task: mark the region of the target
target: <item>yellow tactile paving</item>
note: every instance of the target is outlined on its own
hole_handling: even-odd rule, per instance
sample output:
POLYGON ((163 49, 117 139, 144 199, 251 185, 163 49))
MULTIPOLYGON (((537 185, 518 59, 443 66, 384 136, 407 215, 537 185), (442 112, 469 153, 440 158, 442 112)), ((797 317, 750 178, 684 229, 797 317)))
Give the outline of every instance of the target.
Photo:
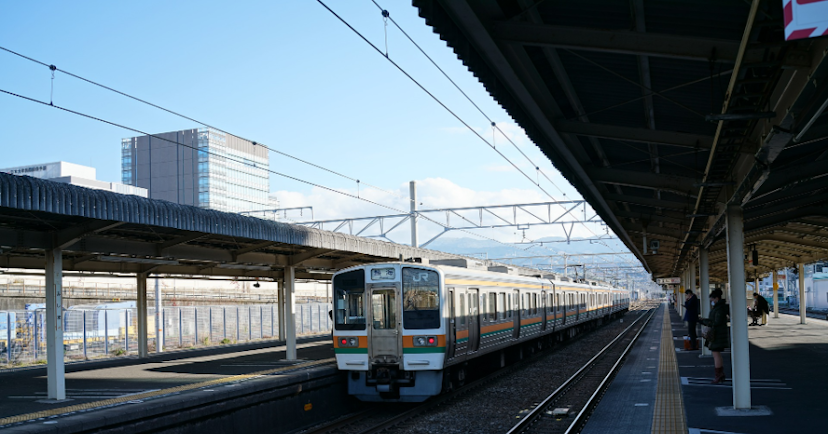
POLYGON ((0 426, 63 414, 102 407, 174 393, 197 389, 209 386, 239 381, 265 375, 270 375, 285 371, 332 363, 336 360, 331 358, 256 372, 248 374, 237 375, 201 382, 183 385, 171 388, 133 395, 58 408, 31 413, 12 416, 0 419, 0 426))
POLYGON ((669 312, 665 311, 664 317, 660 351, 658 380, 654 410, 653 422, 651 432, 655 434, 668 434, 677 433, 686 434, 688 430, 684 408, 677 362, 676 358, 669 312))

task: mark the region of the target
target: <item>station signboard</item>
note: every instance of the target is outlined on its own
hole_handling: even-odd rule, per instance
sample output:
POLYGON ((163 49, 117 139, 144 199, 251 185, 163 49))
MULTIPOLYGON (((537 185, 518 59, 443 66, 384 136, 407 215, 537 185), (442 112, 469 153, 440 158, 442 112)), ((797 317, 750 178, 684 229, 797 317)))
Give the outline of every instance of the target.
POLYGON ((666 278, 658 278, 656 279, 656 283, 660 285, 671 285, 680 284, 681 282, 681 278, 679 277, 670 277, 666 278))
POLYGON ((821 36, 828 35, 828 0, 782 0, 783 2, 785 37, 786 40, 802 39, 821 36))

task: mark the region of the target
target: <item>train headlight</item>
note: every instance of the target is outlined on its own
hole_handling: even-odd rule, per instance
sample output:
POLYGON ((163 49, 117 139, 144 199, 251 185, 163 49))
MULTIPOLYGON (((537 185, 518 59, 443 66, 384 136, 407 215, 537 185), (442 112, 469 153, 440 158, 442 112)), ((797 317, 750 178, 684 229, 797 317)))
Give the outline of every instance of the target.
POLYGON ((413 336, 413 345, 416 347, 428 347, 437 345, 438 340, 436 336, 413 336))

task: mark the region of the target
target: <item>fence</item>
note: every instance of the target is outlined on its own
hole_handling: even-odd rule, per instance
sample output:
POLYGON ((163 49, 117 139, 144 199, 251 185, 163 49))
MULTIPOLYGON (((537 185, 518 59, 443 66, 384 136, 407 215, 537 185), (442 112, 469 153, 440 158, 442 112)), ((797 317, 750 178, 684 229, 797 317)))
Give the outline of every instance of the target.
MULTIPOLYGON (((241 290, 230 288, 181 288, 174 287, 162 289, 163 298, 170 299, 215 300, 269 302, 276 302, 276 296, 273 292, 241 290)), ((131 285, 104 283, 87 283, 82 286, 76 285, 63 285, 61 295, 65 298, 82 298, 108 300, 114 299, 131 300, 136 298, 137 290, 135 285, 131 285)), ((21 282, 6 282, 0 284, 0 296, 8 296, 45 298, 45 288, 43 284, 38 282, 33 283, 21 282)), ((148 295, 150 299, 154 299, 154 294, 150 288, 148 295)))
MULTIPOLYGON (((162 308, 162 349, 191 348, 277 338, 279 330, 279 319, 276 305, 173 307, 162 308)), ((70 309, 64 309, 64 360, 71 361, 136 354, 138 350, 137 329, 137 312, 135 308, 112 309, 70 309)), ((0 312, 0 365, 19 365, 45 363, 46 355, 45 309, 0 312)), ((298 335, 331 331, 331 323, 328 314, 330 304, 322 303, 296 304, 296 330, 298 335)), ((158 342, 155 324, 155 308, 148 308, 148 351, 153 352, 158 342)))

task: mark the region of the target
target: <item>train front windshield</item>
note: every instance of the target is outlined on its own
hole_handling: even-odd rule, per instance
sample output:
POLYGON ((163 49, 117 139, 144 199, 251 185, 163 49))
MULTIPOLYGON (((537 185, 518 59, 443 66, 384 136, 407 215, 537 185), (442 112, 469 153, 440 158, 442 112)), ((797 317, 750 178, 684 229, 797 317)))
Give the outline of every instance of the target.
POLYGON ((366 320, 364 308, 365 276, 364 270, 355 270, 347 273, 340 274, 334 277, 333 283, 335 310, 334 320, 336 330, 365 330, 366 326, 366 320))
POLYGON ((439 292, 439 280, 438 273, 434 271, 412 268, 403 268, 402 273, 403 305, 403 324, 406 329, 431 329, 440 327, 439 292))

